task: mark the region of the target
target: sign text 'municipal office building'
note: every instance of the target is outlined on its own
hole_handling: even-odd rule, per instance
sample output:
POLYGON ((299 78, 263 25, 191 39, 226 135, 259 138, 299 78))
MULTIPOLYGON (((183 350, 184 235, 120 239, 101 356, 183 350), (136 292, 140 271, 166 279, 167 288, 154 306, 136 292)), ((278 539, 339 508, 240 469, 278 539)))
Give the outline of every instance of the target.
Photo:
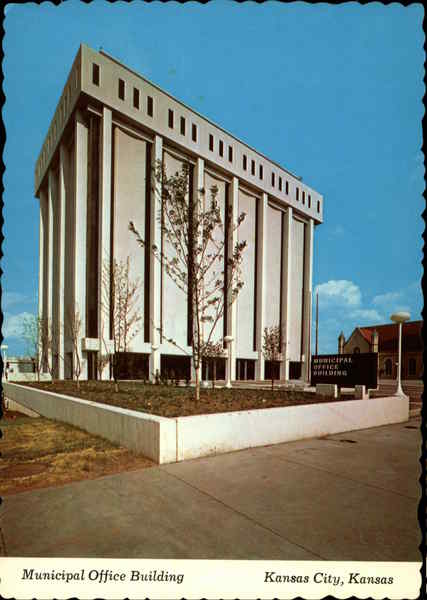
MULTIPOLYGON (((72 346, 62 325, 66 314, 78 307, 82 320, 82 338, 79 346, 83 367, 82 378, 96 378, 96 357, 101 348, 101 336, 110 331, 109 317, 100 307, 103 261, 130 257, 131 277, 140 277, 143 283, 139 297, 141 326, 131 345, 128 364, 135 366, 128 376, 137 376, 144 364, 150 373, 173 366, 179 372, 189 372, 188 345, 187 300, 149 252, 142 249, 128 230, 129 221, 133 221, 141 234, 159 247, 162 228, 156 225, 159 208, 152 168, 160 159, 169 173, 179 171, 184 160, 191 164, 193 191, 217 185, 219 206, 231 205, 234 214, 246 213, 246 218, 234 235, 247 242, 242 265, 244 287, 218 328, 222 336, 231 335, 231 379, 263 379, 265 366, 262 350, 263 328, 280 325, 284 344, 280 378, 308 378, 309 372, 314 227, 323 221, 323 198, 300 179, 197 113, 108 55, 82 45, 74 61, 36 164, 35 175, 35 194, 40 200, 40 242, 39 315, 52 322, 59 332, 52 353, 57 378, 71 377, 72 346), (177 342, 182 350, 160 338, 159 330, 177 342)), ((101 376, 109 377, 107 367, 101 376)))

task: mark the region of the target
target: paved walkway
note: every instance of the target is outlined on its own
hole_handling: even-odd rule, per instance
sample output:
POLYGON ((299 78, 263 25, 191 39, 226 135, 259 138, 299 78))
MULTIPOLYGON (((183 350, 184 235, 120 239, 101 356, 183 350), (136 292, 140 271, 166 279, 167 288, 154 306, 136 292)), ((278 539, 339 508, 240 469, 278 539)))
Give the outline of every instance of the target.
POLYGON ((233 559, 419 561, 420 532, 417 519, 420 467, 420 418, 402 424, 249 450, 121 474, 5 497, 0 512, 1 536, 7 556, 73 557, 176 558, 233 559))

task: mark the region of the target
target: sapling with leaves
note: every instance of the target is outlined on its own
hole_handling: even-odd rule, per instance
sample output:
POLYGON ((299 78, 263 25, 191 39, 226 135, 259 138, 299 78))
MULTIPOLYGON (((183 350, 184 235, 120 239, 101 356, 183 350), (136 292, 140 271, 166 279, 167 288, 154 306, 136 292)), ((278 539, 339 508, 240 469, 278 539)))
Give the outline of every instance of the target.
POLYGON ((163 242, 160 248, 154 244, 149 244, 141 235, 131 221, 129 227, 141 246, 148 249, 161 264, 164 271, 185 295, 191 308, 192 322, 192 333, 191 340, 193 365, 196 377, 195 393, 196 401, 200 398, 201 363, 208 354, 211 343, 218 343, 217 329, 224 314, 235 300, 243 286, 241 267, 243 253, 246 247, 246 241, 237 241, 233 248, 230 240, 245 218, 245 213, 241 213, 233 223, 232 208, 226 203, 223 217, 218 198, 218 188, 213 186, 207 195, 204 189, 198 189, 193 196, 189 194, 190 168, 188 162, 183 162, 181 171, 171 175, 167 174, 163 164, 159 161, 156 166, 154 176, 157 183, 156 189, 161 189, 160 209, 157 217, 160 225, 163 242))
POLYGON ((265 360, 271 361, 271 379, 272 391, 274 388, 274 364, 281 360, 281 334, 279 326, 273 326, 269 327, 265 327, 263 337, 263 345, 262 350, 265 360))
POLYGON ((36 374, 37 374, 37 380, 40 381, 40 374, 43 364, 47 357, 43 351, 43 331, 45 327, 45 319, 35 315, 28 315, 23 321, 23 332, 22 336, 26 343, 28 352, 32 358, 36 374))
MULTIPOLYGON (((103 263, 101 308, 107 318, 111 320, 111 330, 113 346, 112 367, 115 391, 119 392, 118 381, 118 352, 128 352, 132 341, 139 332, 142 319, 139 305, 141 282, 139 278, 132 278, 130 270, 130 256, 123 260, 113 259, 112 264, 107 260, 103 263)), ((102 341, 106 347, 105 340, 102 341)))
POLYGON ((80 378, 82 371, 82 363, 81 350, 80 346, 82 333, 82 320, 78 304, 74 307, 70 306, 66 313, 65 327, 64 328, 66 337, 68 338, 72 348, 72 376, 76 381, 77 390, 80 390, 80 378))

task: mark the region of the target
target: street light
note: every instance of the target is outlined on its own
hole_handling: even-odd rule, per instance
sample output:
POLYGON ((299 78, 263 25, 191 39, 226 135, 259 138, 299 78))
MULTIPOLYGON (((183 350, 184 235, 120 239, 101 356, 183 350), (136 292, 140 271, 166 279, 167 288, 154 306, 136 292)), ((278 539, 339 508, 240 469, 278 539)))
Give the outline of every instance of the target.
POLYGON ((402 326, 404 322, 410 320, 410 314, 407 312, 398 312, 392 314, 390 318, 391 320, 399 325, 398 350, 398 359, 397 382, 397 386, 396 395, 404 395, 401 385, 401 355, 402 333, 402 326))
POLYGON ((227 374, 225 387, 227 388, 231 388, 232 387, 231 382, 231 356, 230 345, 233 340, 233 336, 228 335, 224 337, 224 341, 227 347, 227 374))

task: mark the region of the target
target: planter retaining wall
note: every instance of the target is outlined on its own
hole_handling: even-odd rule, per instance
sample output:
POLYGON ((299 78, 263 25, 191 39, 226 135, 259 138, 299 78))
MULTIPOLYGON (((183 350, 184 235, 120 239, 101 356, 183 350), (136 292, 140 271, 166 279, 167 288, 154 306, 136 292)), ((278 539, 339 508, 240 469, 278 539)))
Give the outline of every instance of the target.
POLYGON ((176 425, 174 420, 139 412, 89 401, 15 384, 3 382, 5 396, 47 418, 65 422, 124 446, 158 463, 176 462, 176 425))
POLYGON ((66 422, 129 448, 160 464, 179 461, 254 447, 323 436, 407 421, 409 417, 409 399, 405 396, 339 401, 306 405, 173 418, 167 418, 79 399, 10 383, 3 383, 6 397, 46 417, 66 422))

